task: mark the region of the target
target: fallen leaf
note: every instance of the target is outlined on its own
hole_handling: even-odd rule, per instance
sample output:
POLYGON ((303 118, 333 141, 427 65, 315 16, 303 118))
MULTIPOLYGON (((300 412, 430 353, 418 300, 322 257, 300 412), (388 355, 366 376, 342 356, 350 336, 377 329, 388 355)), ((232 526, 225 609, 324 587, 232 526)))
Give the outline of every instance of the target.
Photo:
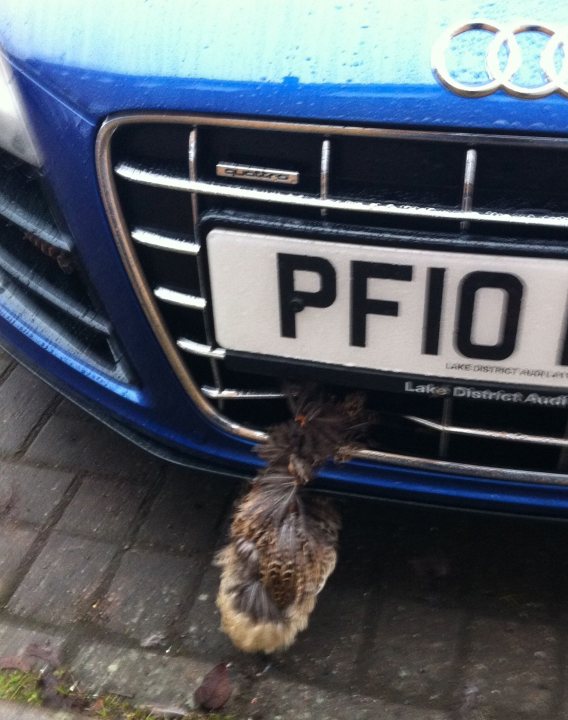
POLYGON ((52 669, 46 669, 41 675, 38 683, 43 707, 59 710, 83 710, 88 704, 87 700, 81 693, 67 692, 62 692, 61 689, 67 685, 65 678, 55 675, 52 669))
POLYGON ((56 668, 60 666, 62 662, 62 658, 59 649, 54 648, 49 642, 43 644, 37 643, 30 643, 26 648, 23 653, 25 657, 29 657, 41 660, 53 668, 56 668))
POLYGON ((195 690, 194 697, 196 704, 207 710, 219 710, 226 704, 232 693, 232 685, 226 665, 224 663, 220 663, 213 668, 204 678, 200 686, 195 690))
POLYGON ((41 674, 39 685, 42 701, 42 705, 47 708, 60 709, 69 709, 71 700, 59 692, 60 680, 56 678, 49 669, 41 674))
POLYGON ((96 715, 97 713, 101 714, 104 709, 104 698, 97 698, 94 702, 89 708, 89 712, 96 715))

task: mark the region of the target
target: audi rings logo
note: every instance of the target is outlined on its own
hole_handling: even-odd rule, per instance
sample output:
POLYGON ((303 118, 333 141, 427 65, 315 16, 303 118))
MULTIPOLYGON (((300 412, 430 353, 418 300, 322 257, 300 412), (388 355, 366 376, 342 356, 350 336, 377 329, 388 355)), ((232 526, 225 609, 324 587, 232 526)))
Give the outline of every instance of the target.
POLYGON ((501 90, 515 97, 531 99, 541 98, 557 93, 568 96, 568 30, 532 23, 528 23, 508 26, 489 21, 473 21, 461 25, 445 33, 435 45, 432 54, 432 67, 435 74, 442 84, 455 93, 468 97, 482 97, 501 90), (454 70, 456 56, 451 71, 448 67, 448 57, 452 52, 456 53, 456 37, 461 36, 472 37, 476 31, 485 31, 493 35, 487 47, 485 58, 485 67, 480 69, 482 78, 466 82, 458 79, 460 71, 477 69, 458 67, 454 70), (520 78, 525 62, 518 38, 522 33, 541 34, 548 38, 544 46, 540 43, 530 46, 540 53, 540 77, 534 82, 525 84, 520 78))

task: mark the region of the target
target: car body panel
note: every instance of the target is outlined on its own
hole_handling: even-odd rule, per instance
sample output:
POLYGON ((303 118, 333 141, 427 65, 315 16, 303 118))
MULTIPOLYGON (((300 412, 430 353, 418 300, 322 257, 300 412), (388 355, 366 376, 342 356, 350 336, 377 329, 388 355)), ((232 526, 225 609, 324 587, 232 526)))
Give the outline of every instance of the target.
POLYGON ((555 94, 531 103, 499 93, 476 99, 458 97, 441 86, 431 71, 431 51, 443 31, 467 19, 480 19, 489 14, 494 21, 506 24, 518 17, 537 19, 545 25, 564 24, 567 16, 562 3, 517 2, 483 3, 437 0, 400 3, 284 2, 203 0, 160 2, 97 2, 80 8, 71 0, 23 0, 4 0, 0 12, 0 42, 20 67, 96 123, 104 115, 120 111, 159 110, 248 115, 411 126, 482 128, 494 131, 564 132, 568 124, 568 111, 564 98, 555 94))

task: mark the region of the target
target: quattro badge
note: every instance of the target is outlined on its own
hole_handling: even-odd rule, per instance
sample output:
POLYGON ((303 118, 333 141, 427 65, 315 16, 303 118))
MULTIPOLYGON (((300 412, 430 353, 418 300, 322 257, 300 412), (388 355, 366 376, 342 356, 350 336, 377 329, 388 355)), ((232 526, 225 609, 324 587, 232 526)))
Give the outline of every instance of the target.
POLYGON ((219 162, 216 166, 216 174, 220 177, 228 177, 242 180, 257 181, 279 184, 298 184, 299 180, 299 173, 296 171, 291 171, 271 168, 267 168, 226 162, 219 162))

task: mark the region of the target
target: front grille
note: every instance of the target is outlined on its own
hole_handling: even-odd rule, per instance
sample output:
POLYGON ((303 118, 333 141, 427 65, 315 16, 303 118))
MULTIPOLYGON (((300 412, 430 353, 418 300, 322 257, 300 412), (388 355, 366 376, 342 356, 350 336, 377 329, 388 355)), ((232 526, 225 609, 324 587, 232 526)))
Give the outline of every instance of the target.
MULTIPOLYGON (((262 439, 267 426, 288 415, 279 384, 282 372, 257 358, 238 363, 216 343, 210 305, 205 238, 209 227, 226 225, 313 238, 376 237, 395 246, 486 253, 568 258, 568 144, 564 139, 355 128, 181 116, 136 116, 107 120, 99 136, 97 150, 101 188, 122 256, 150 321, 173 366, 195 403, 224 428, 246 439, 262 439), (254 173, 257 168, 276 168, 286 180, 289 173, 299 172, 299 183, 277 185, 254 173), (246 181, 217 171, 218 163, 250 173, 246 181)), ((362 458, 401 465, 518 479, 564 482, 568 459, 568 412, 562 407, 514 407, 475 400, 407 396, 379 389, 376 383, 339 370, 331 379, 323 368, 294 370, 296 377, 316 373, 341 394, 351 382, 366 389, 370 406, 377 411, 380 420, 367 448, 357 454, 362 458)))
POLYGON ((7 320, 16 319, 36 341, 61 350, 69 357, 79 356, 96 370, 121 381, 129 381, 130 375, 113 336, 111 324, 98 307, 97 302, 83 274, 69 234, 60 229, 63 223, 57 223, 51 210, 39 175, 34 168, 6 153, 0 152, 0 310, 7 320))

